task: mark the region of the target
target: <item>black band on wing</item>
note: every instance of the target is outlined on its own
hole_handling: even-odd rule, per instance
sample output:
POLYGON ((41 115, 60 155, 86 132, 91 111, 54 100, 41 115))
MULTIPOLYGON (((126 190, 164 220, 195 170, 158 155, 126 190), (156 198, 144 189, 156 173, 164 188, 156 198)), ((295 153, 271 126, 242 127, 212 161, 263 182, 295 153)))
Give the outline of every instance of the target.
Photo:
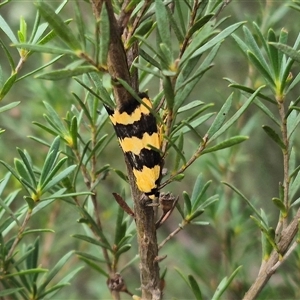
MULTIPOLYGON (((120 106, 119 111, 120 114, 124 112, 125 112, 129 115, 130 115, 135 111, 138 106, 142 105, 141 103, 134 98, 132 98, 131 101, 125 103, 120 106)), ((148 95, 145 93, 139 93, 138 95, 141 99, 146 98, 148 98, 148 95)))
POLYGON ((157 188, 152 189, 150 192, 144 193, 146 195, 149 197, 153 195, 157 198, 159 197, 159 192, 157 188))
POLYGON ((150 135, 151 135, 158 132, 156 121, 155 117, 151 114, 147 115, 142 114, 141 119, 131 124, 125 125, 117 123, 115 126, 115 128, 118 138, 123 139, 127 137, 127 138, 136 137, 140 139, 141 139, 146 132, 150 135))
POLYGON ((143 148, 138 156, 131 152, 125 152, 125 156, 126 156, 131 166, 135 169, 139 171, 142 171, 143 167, 145 166, 149 168, 152 168, 158 165, 160 165, 161 158, 160 153, 154 150, 150 149, 143 148))

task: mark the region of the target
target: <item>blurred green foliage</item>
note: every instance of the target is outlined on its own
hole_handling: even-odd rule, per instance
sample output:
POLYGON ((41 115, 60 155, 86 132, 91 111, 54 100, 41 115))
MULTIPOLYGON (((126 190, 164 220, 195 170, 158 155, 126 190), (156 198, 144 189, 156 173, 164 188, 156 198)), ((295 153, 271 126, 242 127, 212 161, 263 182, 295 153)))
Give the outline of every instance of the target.
MULTIPOLYGON (((44 284, 32 292, 44 299, 47 289, 59 290, 58 299, 112 299, 106 284, 107 271, 103 265, 104 259, 100 247, 107 248, 119 265, 128 290, 133 292, 138 288, 139 274, 134 223, 118 206, 111 193, 116 191, 132 206, 122 155, 104 110, 97 114, 101 102, 83 88, 92 79, 82 73, 94 71, 94 66, 85 66, 79 69, 78 57, 67 55, 81 47, 89 54, 98 48, 93 43, 95 25, 90 4, 86 1, 50 3, 53 9, 61 10, 59 16, 65 21, 56 26, 69 28, 68 34, 59 38, 48 28, 44 28, 45 41, 51 41, 52 54, 43 52, 33 53, 39 49, 9 47, 12 44, 38 42, 30 34, 34 32, 37 7, 29 2, 11 1, 0 7, 1 70, 0 83, 2 87, 9 77, 13 85, 2 93, 3 99, 0 103, 0 133, 0 160, 4 162, 0 169, 0 204, 1 230, 12 244, 18 230, 13 225, 28 207, 33 211, 27 230, 44 229, 24 235, 14 262, 21 259, 18 271, 35 270, 21 275, 19 279, 25 288, 39 280, 44 284), (101 241, 91 236, 87 224, 94 230, 93 205, 86 199, 91 190, 84 183, 85 176, 73 162, 79 147, 77 143, 85 146, 85 167, 97 152, 97 169, 94 174, 100 175, 94 184, 101 183, 97 188, 100 209, 98 217, 102 224, 101 241), (16 68, 20 57, 26 57, 16 79, 10 68, 16 68), (3 165, 15 167, 17 180, 12 180, 3 165), (51 171, 56 176, 61 176, 61 185, 46 180, 51 171), (4 19, 18 40, 11 40, 4 29, 4 19), (86 211, 72 201, 73 193, 77 201, 86 203, 86 211), (49 64, 45 70, 31 75, 32 71, 49 64), (1 108, 12 103, 16 106, 2 112, 1 108), (91 128, 98 130, 95 141, 91 135, 91 128), (44 201, 39 211, 38 198, 44 201), (80 128, 80 140, 77 135, 79 125, 85 124, 80 128), (60 170, 55 163, 62 167, 65 163, 67 168, 60 170), (5 51, 10 53, 10 59, 6 59, 5 51), (59 135, 64 146, 58 145, 59 135), (60 51, 55 49, 65 49, 64 56, 60 51), (64 48, 61 39, 69 46, 64 48), (71 183, 69 175, 75 174, 71 183), (65 73, 55 71, 65 69, 65 73), (52 65, 55 56, 58 60, 52 65), (78 71, 72 73, 72 67, 78 71)), ((297 88, 299 64, 293 64, 286 74, 279 68, 287 69, 288 56, 280 67, 283 52, 277 51, 268 42, 280 42, 292 46, 299 41, 297 1, 289 8, 290 1, 266 1, 233 1, 220 11, 213 22, 220 22, 219 30, 224 30, 240 22, 248 21, 223 41, 213 58, 213 67, 200 74, 202 78, 187 97, 175 98, 168 81, 172 73, 172 59, 178 55, 179 49, 173 47, 176 39, 180 40, 180 29, 175 29, 188 21, 174 14, 173 30, 170 36, 169 24, 162 14, 155 14, 160 39, 168 41, 160 50, 162 55, 160 66, 165 64, 163 87, 168 105, 182 108, 177 122, 190 119, 190 111, 181 107, 199 100, 196 110, 203 105, 209 113, 218 112, 220 122, 234 117, 248 99, 249 105, 225 134, 206 149, 207 153, 193 163, 180 182, 172 181, 166 189, 176 195, 180 195, 179 207, 157 233, 161 242, 180 224, 180 233, 163 246, 162 253, 169 256, 160 263, 161 270, 167 269, 165 276, 166 286, 164 292, 164 299, 200 299, 204 298, 223 299, 217 292, 224 289, 228 299, 241 299, 256 277, 262 260, 275 248, 273 232, 280 214, 290 217, 281 198, 283 175, 282 149, 287 151, 282 144, 276 96, 286 96, 286 108, 299 104, 297 88), (225 147, 247 140, 241 144, 208 154, 210 148, 225 141, 225 147), (250 95, 261 85, 267 85, 254 100, 250 95), (192 223, 193 217, 200 217, 193 226, 185 226, 182 220, 192 223), (260 230, 265 232, 262 251, 260 230), (238 194, 233 191, 238 186, 238 194), (250 219, 251 214, 256 222, 250 219)), ((299 276, 300 252, 297 248, 264 289, 258 299, 299 299, 299 276)), ((189 130, 184 137, 184 144, 176 139, 176 147, 171 148, 166 167, 175 173, 184 162, 184 157, 192 157, 205 133, 219 132, 210 117, 195 130, 189 130)), ((300 196, 297 187, 299 156, 298 123, 299 117, 297 109, 290 109, 293 131, 293 150, 290 155, 291 173, 294 169, 293 202, 300 196)), ((149 75, 158 71, 142 57, 144 72, 139 89, 149 90, 149 94, 157 103, 160 99, 159 79, 149 75)), ((141 42, 143 37, 150 46, 141 48, 157 47, 152 18, 138 29, 135 39, 141 42)), ((176 1, 175 8, 180 7, 183 18, 188 18, 188 1, 176 1)), ((111 92, 109 78, 101 75, 102 88, 111 92)), ((104 67, 106 49, 102 47, 99 64, 104 67)), ((0 242, 2 249, 1 257, 7 255, 3 238, 0 242)), ((45 19, 45 8, 40 0, 38 6, 45 19)), ((110 98, 102 94, 102 102, 108 102, 110 98)), ((22 291, 19 299, 26 299, 27 293, 22 291)), ((131 299, 130 295, 122 295, 122 299, 131 299)), ((97 85, 97 79, 92 77, 93 84, 97 85)), ((0 271, 6 268, 0 262, 0 271)), ((105 37, 99 43, 106 44, 105 37)), ((128 41, 128 48, 134 39, 128 41)))

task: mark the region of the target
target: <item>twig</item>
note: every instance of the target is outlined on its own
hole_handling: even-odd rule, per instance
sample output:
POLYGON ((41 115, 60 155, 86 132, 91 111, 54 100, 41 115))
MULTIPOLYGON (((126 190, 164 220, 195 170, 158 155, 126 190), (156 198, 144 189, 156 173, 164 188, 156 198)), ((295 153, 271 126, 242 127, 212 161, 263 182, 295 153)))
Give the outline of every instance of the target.
POLYGON ((25 217, 21 227, 20 227, 17 235, 7 255, 5 260, 8 261, 10 260, 14 253, 16 247, 21 240, 22 239, 22 235, 30 219, 32 214, 32 210, 30 209, 28 209, 25 217))
MULTIPOLYGON (((262 267, 255 281, 245 295, 243 300, 252 300, 256 298, 266 284, 270 278, 281 264, 280 261, 282 258, 274 249, 269 258, 262 267)), ((281 232, 280 239, 278 243, 278 248, 280 252, 283 256, 287 254, 289 255, 293 250, 294 244, 290 247, 293 240, 298 231, 298 226, 300 218, 300 209, 299 209, 291 223, 281 232), (288 249, 293 248, 290 250, 288 249)))
POLYGON ((270 273, 271 271, 272 273, 276 271, 282 264, 282 263, 286 261, 287 259, 296 248, 298 245, 299 244, 295 241, 287 251, 286 253, 281 260, 280 260, 270 269, 270 273))
POLYGON ((170 178, 160 185, 160 189, 164 187, 171 182, 172 182, 175 177, 182 173, 197 159, 198 159, 202 152, 205 148, 208 141, 208 137, 206 134, 203 139, 203 141, 197 150, 187 163, 183 166, 173 175, 170 178))
MULTIPOLYGON (((126 40, 125 45, 126 45, 131 37, 132 37, 140 23, 141 20, 151 3, 152 2, 148 0, 144 2, 144 4, 137 15, 137 16, 134 20, 131 28, 126 37, 126 40)), ((120 25, 120 22, 119 23, 120 25)))
POLYGON ((171 233, 159 244, 158 248, 159 250, 172 238, 183 229, 184 226, 180 226, 178 227, 171 233))

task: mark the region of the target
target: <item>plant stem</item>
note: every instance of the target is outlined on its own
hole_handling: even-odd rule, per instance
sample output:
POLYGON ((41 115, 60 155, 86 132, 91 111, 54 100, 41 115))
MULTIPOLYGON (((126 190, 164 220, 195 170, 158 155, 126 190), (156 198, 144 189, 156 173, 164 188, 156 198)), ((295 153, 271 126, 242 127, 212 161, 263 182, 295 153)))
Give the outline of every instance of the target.
POLYGON ((258 275, 255 281, 245 295, 243 300, 252 300, 256 298, 259 294, 270 278, 278 268, 291 252, 294 248, 294 244, 290 247, 293 240, 298 231, 298 225, 300 217, 300 209, 299 209, 291 223, 284 229, 282 231, 280 235, 280 239, 278 243, 278 247, 280 255, 274 250, 272 252, 268 260, 262 266, 258 275))
POLYGON ((17 236, 14 241, 6 257, 6 262, 8 262, 13 255, 16 247, 21 240, 22 239, 22 235, 30 219, 32 214, 32 210, 30 209, 28 209, 24 220, 21 227, 19 229, 17 236))
POLYGON ((183 229, 183 226, 180 226, 178 227, 172 232, 162 241, 158 247, 159 250, 173 237, 183 229))
POLYGON ((283 185, 284 191, 284 197, 283 201, 285 206, 288 211, 289 207, 289 182, 290 184, 289 175, 289 142, 287 128, 286 112, 285 111, 284 102, 282 98, 280 102, 278 99, 279 108, 279 112, 281 120, 281 130, 283 142, 285 146, 285 148, 283 151, 283 165, 284 171, 283 169, 284 175, 283 185))

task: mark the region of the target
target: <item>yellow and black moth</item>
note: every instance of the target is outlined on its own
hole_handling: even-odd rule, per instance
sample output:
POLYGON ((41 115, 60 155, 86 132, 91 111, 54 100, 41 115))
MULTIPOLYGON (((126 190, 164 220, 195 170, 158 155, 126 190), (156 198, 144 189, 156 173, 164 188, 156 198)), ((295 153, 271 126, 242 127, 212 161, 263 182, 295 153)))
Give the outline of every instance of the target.
POLYGON ((161 140, 155 116, 151 113, 152 103, 146 93, 140 93, 139 96, 142 99, 142 103, 133 98, 128 103, 122 104, 114 110, 106 107, 108 114, 113 125, 121 147, 133 171, 138 189, 152 200, 159 196, 158 187, 161 170, 161 155, 156 149, 160 149, 161 140))

